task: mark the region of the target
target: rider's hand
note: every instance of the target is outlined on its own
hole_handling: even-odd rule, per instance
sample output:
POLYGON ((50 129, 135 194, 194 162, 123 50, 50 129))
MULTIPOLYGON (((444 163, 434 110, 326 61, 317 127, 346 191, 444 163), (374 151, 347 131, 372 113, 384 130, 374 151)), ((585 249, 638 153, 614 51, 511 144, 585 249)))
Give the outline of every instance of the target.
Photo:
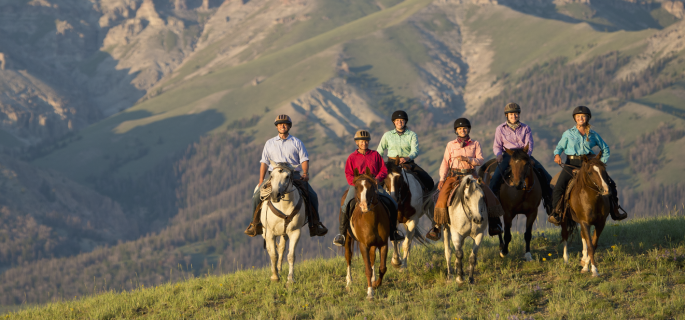
POLYGON ((459 156, 458 159, 462 161, 468 162, 469 160, 469 158, 465 156, 459 156))
POLYGON ((438 185, 437 190, 441 190, 444 184, 444 181, 440 181, 438 185))
POLYGON ((558 164, 558 165, 562 165, 562 161, 560 155, 555 155, 554 160, 554 162, 558 164))
POLYGON ((309 181, 309 177, 308 173, 304 173, 304 171, 301 175, 301 180, 305 181, 303 182, 307 182, 309 181))
POLYGON ((496 158, 498 163, 501 163, 503 160, 503 154, 500 154, 499 156, 498 154, 496 158))
POLYGON ((410 161, 410 159, 406 157, 402 157, 401 159, 400 157, 400 164, 406 163, 406 162, 410 161))

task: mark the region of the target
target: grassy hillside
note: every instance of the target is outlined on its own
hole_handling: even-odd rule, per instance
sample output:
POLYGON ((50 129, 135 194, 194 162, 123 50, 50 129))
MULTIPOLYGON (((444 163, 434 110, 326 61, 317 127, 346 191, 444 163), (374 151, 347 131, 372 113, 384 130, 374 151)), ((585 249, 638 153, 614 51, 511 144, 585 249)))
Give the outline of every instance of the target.
MULTIPOLYGON (((534 237, 533 262, 522 262, 522 235, 514 234, 512 255, 504 259, 498 257, 498 248, 489 237, 480 254, 474 285, 458 284, 446 278, 445 261, 441 243, 414 250, 408 270, 401 272, 390 267, 384 282, 371 303, 365 300, 366 285, 360 257, 354 259, 353 284, 349 290, 345 290, 345 264, 343 258, 313 260, 296 263, 296 284, 272 283, 269 279, 269 270, 244 266, 234 273, 223 275, 209 275, 150 288, 141 287, 126 293, 102 292, 95 296, 48 304, 8 314, 9 319, 160 318, 265 318, 288 319, 296 318, 319 319, 339 318, 466 319, 516 318, 521 319, 557 318, 576 319, 588 318, 619 319, 634 318, 667 319, 679 318, 685 310, 685 274, 682 270, 685 259, 685 220, 680 211, 671 216, 654 219, 642 219, 616 224, 611 222, 602 235, 597 256, 601 276, 596 278, 580 273, 579 260, 580 242, 577 234, 572 244, 570 264, 564 265, 557 229, 545 230, 534 237)), ((469 254, 470 239, 464 251, 469 254)))

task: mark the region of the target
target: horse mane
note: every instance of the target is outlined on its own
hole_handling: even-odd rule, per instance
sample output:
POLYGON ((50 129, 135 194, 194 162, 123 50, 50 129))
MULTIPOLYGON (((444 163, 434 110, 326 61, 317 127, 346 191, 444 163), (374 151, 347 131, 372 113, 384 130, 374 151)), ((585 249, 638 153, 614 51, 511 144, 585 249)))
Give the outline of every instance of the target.
POLYGON ((391 161, 393 160, 385 162, 385 163, 388 173, 401 173, 402 169, 402 167, 398 165, 393 161, 391 161))
POLYGON ((527 153, 522 150, 524 149, 508 149, 513 151, 513 155, 512 153, 511 158, 513 160, 522 160, 526 161, 530 159, 530 157, 527 153))
POLYGON ((578 172, 577 177, 576 185, 580 188, 584 188, 593 184, 589 180, 589 176, 587 173, 591 166, 597 166, 601 169, 606 170, 606 166, 598 157, 594 156, 595 157, 588 157, 588 160, 583 163, 578 172))
POLYGON ((462 203, 463 205, 466 195, 465 190, 467 186, 470 186, 468 195, 470 196, 475 190, 474 186, 482 190, 476 179, 469 176, 465 176, 461 181, 460 184, 457 188, 457 189, 456 193, 458 198, 456 203, 462 203))

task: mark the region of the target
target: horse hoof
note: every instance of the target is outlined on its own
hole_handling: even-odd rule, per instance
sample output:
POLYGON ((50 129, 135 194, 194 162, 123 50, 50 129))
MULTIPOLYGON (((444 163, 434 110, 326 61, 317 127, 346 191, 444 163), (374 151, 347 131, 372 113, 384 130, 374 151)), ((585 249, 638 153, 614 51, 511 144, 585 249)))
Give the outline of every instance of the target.
POLYGON ((273 276, 270 280, 273 282, 278 282, 281 280, 278 278, 273 278, 273 276))
POLYGON ((501 258, 505 258, 506 254, 504 254, 501 250, 500 252, 500 256, 501 258))
POLYGON ((458 277, 454 280, 459 284, 460 284, 464 283, 464 281, 462 277, 458 277))
POLYGON ((469 284, 474 284, 475 282, 474 278, 469 278, 469 284))
POLYGON ((367 300, 369 301, 373 301, 374 299, 374 297, 372 296, 367 296, 367 300))
POLYGON ((531 252, 526 252, 524 256, 524 259, 528 262, 533 261, 533 259, 530 253, 531 252))

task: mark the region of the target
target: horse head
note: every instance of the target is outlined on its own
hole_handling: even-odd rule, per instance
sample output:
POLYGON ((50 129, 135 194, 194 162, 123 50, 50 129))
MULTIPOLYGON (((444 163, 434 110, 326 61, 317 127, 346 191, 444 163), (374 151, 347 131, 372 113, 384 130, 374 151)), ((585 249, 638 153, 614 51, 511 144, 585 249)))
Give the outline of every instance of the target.
POLYGON ((296 169, 299 165, 294 167, 287 163, 283 162, 277 163, 270 161, 271 165, 273 169, 271 173, 270 184, 271 182, 271 202, 277 203, 288 193, 289 193, 293 183, 293 175, 296 169))
POLYGON ((399 198, 403 195, 400 194, 403 189, 409 187, 403 187, 406 183, 403 178, 402 171, 404 169, 397 164, 393 161, 386 162, 386 166, 388 173, 384 180, 384 184, 390 196, 394 198, 396 202, 399 202, 399 198))
POLYGON ((528 155, 529 147, 527 144, 523 149, 504 149, 511 157, 509 165, 511 169, 511 175, 509 179, 505 179, 507 184, 512 187, 514 187, 518 190, 523 190, 533 183, 533 179, 531 175, 530 181, 527 181, 528 177, 532 172, 533 164, 532 158, 528 155))
POLYGON ((461 203, 463 209, 468 219, 469 219, 476 224, 480 224, 484 221, 483 212, 485 209, 485 203, 484 199, 485 195, 477 179, 470 175, 463 177, 457 191, 458 197, 458 203, 461 203))
POLYGON ((377 188, 377 183, 374 177, 372 177, 369 168, 366 168, 365 172, 361 175, 355 167, 354 172, 354 178, 353 182, 355 186, 356 192, 355 197, 358 204, 363 213, 367 212, 378 202, 376 190, 377 188))
POLYGON ((585 185, 596 190, 600 195, 605 196, 610 195, 610 189, 608 185, 609 178, 606 169, 606 165, 601 160, 602 150, 595 156, 588 156, 586 155, 582 156, 583 163, 579 172, 581 179, 585 185))

